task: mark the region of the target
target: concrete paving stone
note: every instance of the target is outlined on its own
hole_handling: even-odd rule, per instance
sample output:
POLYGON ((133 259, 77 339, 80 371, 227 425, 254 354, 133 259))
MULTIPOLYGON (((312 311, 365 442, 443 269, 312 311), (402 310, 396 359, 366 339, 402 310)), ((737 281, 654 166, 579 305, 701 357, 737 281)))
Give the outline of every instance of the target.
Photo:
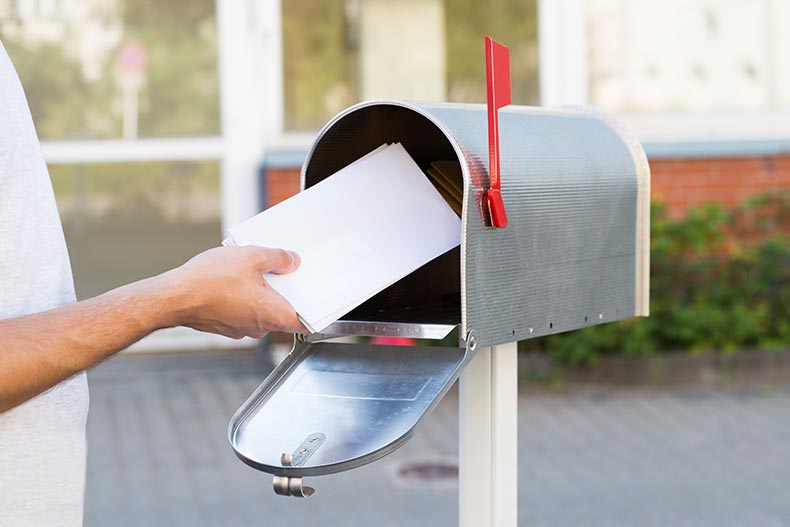
MULTIPOLYGON (((299 500, 274 496, 270 477, 238 462, 226 440, 228 418, 264 378, 272 366, 264 353, 224 353, 115 358, 89 372, 91 404, 88 426, 89 447, 85 526, 225 526, 230 527, 280 525, 446 527, 457 525, 457 479, 434 482, 406 480, 398 472, 407 463, 427 461, 457 462, 457 393, 453 389, 415 437, 400 450, 378 462, 345 473, 307 480, 318 489, 313 499, 299 500)), ((557 394, 522 391, 519 402, 519 525, 534 527, 698 527, 790 527, 790 385, 769 390, 754 388, 726 391, 707 388, 567 390, 557 394)))

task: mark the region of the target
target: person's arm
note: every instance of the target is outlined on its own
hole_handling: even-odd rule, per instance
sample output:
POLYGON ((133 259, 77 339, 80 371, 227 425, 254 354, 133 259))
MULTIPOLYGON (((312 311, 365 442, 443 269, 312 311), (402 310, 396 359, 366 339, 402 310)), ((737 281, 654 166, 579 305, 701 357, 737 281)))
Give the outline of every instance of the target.
POLYGON ((209 250, 197 256, 179 268, 111 291, 95 298, 36 314, 0 321, 0 413, 14 407, 139 340, 157 329, 182 325, 235 338, 246 336, 258 338, 273 330, 300 332, 304 330, 290 304, 265 283, 264 272, 286 273, 293 271, 299 266, 299 256, 283 250, 248 247, 229 247, 209 250))

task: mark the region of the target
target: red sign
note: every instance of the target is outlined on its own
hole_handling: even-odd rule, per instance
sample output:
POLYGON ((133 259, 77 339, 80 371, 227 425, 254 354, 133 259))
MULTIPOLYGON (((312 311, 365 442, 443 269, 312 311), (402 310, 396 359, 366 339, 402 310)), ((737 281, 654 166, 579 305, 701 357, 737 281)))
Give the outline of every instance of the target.
POLYGON ((128 41, 119 48, 116 58, 116 67, 120 74, 134 76, 142 74, 147 66, 148 58, 147 48, 141 43, 137 41, 128 41))

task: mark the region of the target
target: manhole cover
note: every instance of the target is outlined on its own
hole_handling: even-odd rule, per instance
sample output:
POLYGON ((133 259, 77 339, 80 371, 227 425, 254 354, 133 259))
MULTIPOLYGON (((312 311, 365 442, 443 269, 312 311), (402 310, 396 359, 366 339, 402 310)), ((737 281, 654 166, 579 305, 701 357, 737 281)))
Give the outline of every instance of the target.
POLYGON ((426 482, 434 482, 453 481, 458 479, 458 467, 457 463, 451 462, 429 461, 427 462, 414 462, 402 465, 398 470, 398 477, 404 480, 426 482))

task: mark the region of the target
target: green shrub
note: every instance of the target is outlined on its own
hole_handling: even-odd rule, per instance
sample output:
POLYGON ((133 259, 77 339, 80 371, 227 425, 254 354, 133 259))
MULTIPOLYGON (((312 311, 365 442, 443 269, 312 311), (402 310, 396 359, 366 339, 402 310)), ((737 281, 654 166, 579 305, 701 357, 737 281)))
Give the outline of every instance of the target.
POLYGON ((730 211, 712 203, 689 211, 684 219, 671 220, 664 205, 653 203, 651 222, 651 284, 650 317, 629 319, 617 323, 600 325, 573 332, 521 342, 522 349, 546 351, 565 364, 582 365, 594 363, 601 354, 643 355, 669 351, 688 350, 695 352, 713 351, 731 353, 741 349, 790 349, 790 191, 755 196, 730 211))

